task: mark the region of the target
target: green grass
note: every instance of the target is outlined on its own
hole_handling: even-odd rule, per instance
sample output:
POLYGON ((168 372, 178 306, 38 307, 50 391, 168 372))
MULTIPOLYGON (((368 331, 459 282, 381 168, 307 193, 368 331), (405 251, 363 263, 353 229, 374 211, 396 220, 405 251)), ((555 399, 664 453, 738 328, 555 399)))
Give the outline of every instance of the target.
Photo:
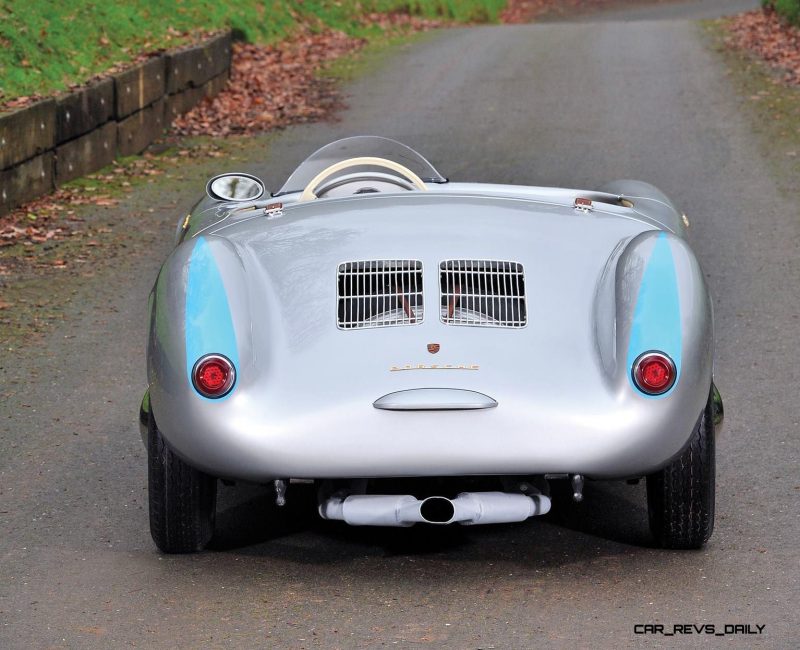
POLYGON ((786 20, 792 24, 800 26, 800 0, 762 0, 762 5, 768 7, 772 7, 780 14, 786 18, 786 20))
POLYGON ((430 17, 442 17, 461 22, 490 22, 496 19, 506 0, 141 0, 121 2, 90 0, 0 0, 0 102, 16 97, 36 93, 48 94, 81 82, 115 64, 129 61, 140 52, 182 45, 199 31, 232 28, 246 40, 265 43, 275 42, 290 35, 300 22, 316 29, 330 27, 357 36, 374 37, 380 34, 376 28, 365 27, 359 19, 364 13, 397 11, 430 17))

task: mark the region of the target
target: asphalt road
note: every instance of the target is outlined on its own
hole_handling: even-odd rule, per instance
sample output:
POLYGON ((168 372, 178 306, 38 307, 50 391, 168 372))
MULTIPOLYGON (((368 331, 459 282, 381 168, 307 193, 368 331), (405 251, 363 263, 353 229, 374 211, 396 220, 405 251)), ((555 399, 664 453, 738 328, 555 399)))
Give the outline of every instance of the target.
MULTIPOLYGON (((287 129, 245 167, 262 174, 273 190, 302 157, 336 137, 367 132, 395 137, 419 149, 452 179, 588 187, 616 178, 637 177, 657 183, 685 209, 692 222, 692 240, 713 291, 717 333, 716 375, 728 416, 718 441, 717 528, 706 550, 668 553, 649 546, 643 485, 589 483, 584 503, 576 506, 561 494, 548 517, 506 527, 389 530, 352 529, 315 520, 302 489, 280 513, 262 488, 222 488, 216 538, 210 551, 191 557, 166 557, 155 551, 147 527, 145 457, 135 422, 144 379, 145 297, 168 248, 172 230, 164 189, 141 189, 132 200, 142 206, 154 200, 161 236, 151 252, 119 260, 78 293, 63 325, 44 341, 1 354, 5 401, 0 406, 0 648, 87 647, 438 647, 471 648, 588 647, 796 647, 798 594, 798 384, 800 208, 768 163, 719 59, 708 49, 696 24, 683 19, 755 4, 706 1, 649 9, 641 22, 642 9, 584 18, 579 23, 447 30, 427 37, 383 61, 348 89, 350 107, 338 122, 287 129), (633 634, 639 623, 765 625, 761 636, 668 638, 633 634)), ((186 183, 176 193, 186 202, 186 183)))

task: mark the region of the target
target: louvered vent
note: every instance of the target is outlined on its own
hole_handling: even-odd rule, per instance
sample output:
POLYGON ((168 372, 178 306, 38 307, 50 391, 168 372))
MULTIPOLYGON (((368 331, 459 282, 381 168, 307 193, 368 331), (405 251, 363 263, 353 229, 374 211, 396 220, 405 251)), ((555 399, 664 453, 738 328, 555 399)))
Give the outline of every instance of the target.
POLYGON ((338 266, 338 325, 340 329, 370 328, 419 324, 423 318, 423 303, 422 262, 417 260, 349 261, 338 266))
POLYGON ((446 260, 440 263, 441 318, 444 323, 454 325, 516 328, 525 326, 527 322, 524 270, 522 265, 516 262, 484 260, 446 260))

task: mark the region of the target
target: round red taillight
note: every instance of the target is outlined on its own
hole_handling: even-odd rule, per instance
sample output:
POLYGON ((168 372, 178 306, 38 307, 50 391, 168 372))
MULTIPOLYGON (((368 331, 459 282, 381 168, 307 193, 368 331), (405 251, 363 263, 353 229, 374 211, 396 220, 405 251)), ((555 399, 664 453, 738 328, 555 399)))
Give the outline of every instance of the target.
POLYGON ((212 354, 203 357, 195 364, 192 375, 194 386, 199 393, 206 397, 217 398, 224 396, 231 390, 235 381, 235 370, 232 363, 225 356, 212 354))
POLYGON ((676 371, 675 366, 671 359, 664 354, 656 352, 647 352, 638 357, 633 367, 633 378, 637 387, 644 392, 651 395, 665 394, 673 385, 676 378, 676 371))

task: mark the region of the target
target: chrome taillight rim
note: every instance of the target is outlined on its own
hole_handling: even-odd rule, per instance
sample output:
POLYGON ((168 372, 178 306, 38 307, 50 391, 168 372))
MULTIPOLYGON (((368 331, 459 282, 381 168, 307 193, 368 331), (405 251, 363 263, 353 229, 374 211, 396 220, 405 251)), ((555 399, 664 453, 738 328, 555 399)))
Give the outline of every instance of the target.
POLYGON ((223 355, 217 354, 208 354, 200 358, 195 364, 192 370, 192 383, 196 391, 203 396, 210 399, 218 399, 225 396, 230 393, 234 386, 236 379, 236 371, 234 365, 228 358, 223 355), (215 365, 225 370, 225 380, 217 387, 210 387, 207 382, 203 382, 202 373, 213 365, 215 365))
POLYGON ((659 351, 649 351, 640 355, 635 361, 632 368, 632 377, 634 385, 641 391, 648 395, 662 395, 668 392, 674 385, 677 378, 677 372, 675 364, 669 356, 659 351), (654 384, 648 381, 648 366, 656 365, 666 371, 667 375, 667 379, 661 384, 654 384))

